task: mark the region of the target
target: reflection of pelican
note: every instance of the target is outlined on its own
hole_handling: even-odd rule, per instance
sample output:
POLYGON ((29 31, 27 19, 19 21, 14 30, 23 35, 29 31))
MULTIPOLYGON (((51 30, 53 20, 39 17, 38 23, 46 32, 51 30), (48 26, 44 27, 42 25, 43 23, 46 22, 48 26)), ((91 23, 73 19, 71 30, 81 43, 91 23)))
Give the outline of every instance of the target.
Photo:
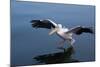
POLYGON ((38 55, 38 56, 32 58, 35 59, 37 61, 39 62, 37 63, 44 63, 48 64, 61 63, 68 63, 75 62, 79 62, 79 60, 72 58, 72 56, 74 53, 74 48, 71 46, 66 49, 65 48, 61 48, 61 50, 65 50, 64 51, 53 53, 46 54, 42 55, 38 55))
POLYGON ((83 32, 88 33, 93 33, 92 29, 88 27, 77 26, 77 27, 69 29, 64 27, 60 24, 57 24, 49 19, 44 19, 46 20, 33 20, 31 21, 33 29, 34 28, 44 28, 51 29, 51 32, 48 34, 51 35, 55 33, 63 39, 64 40, 59 43, 62 44, 66 41, 68 41, 71 45, 76 41, 72 38, 72 34, 76 34, 79 35, 83 33, 83 32))

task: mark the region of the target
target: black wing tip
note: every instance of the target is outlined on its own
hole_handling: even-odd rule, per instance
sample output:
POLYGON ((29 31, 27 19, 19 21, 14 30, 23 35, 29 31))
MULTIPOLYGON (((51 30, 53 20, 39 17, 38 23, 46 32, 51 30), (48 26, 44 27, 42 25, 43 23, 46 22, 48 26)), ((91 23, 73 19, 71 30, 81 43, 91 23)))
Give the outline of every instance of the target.
POLYGON ((95 34, 95 32, 92 28, 90 33, 92 34, 95 34))
POLYGON ((79 35, 83 33, 83 32, 86 33, 95 34, 94 28, 92 27, 79 26, 78 27, 79 29, 74 33, 78 35, 79 35))
POLYGON ((87 27, 88 31, 88 33, 93 34, 95 34, 94 28, 92 27, 87 27))
POLYGON ((30 22, 33 28, 37 28, 36 22, 38 21, 36 20, 31 20, 30 22))
POLYGON ((30 23, 39 22, 42 20, 31 20, 30 23))
POLYGON ((95 34, 94 28, 93 27, 89 27, 87 28, 91 31, 88 33, 95 34))

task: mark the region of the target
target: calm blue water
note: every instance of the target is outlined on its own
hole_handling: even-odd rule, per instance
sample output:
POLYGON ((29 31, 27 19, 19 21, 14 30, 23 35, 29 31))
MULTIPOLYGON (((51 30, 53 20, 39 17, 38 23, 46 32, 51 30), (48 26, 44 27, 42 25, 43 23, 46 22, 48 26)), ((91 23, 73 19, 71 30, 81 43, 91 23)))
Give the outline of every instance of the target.
MULTIPOLYGON (((41 3, 23 2, 19 2, 11 1, 11 64, 14 65, 28 65, 35 64, 38 62, 32 59, 32 58, 38 55, 46 54, 49 53, 58 52, 61 50, 55 49, 58 47, 57 42, 59 42, 61 39, 57 36, 56 35, 50 36, 48 34, 49 30, 43 29, 37 29, 37 30, 32 28, 30 22, 33 19, 51 19, 55 21, 56 23, 60 23, 65 26, 69 28, 79 25, 88 26, 93 26, 94 28, 95 18, 95 6, 89 6, 73 5, 55 4, 41 3)), ((77 36, 75 35, 74 37, 76 41, 74 45, 75 53, 72 57, 80 61, 94 61, 95 59, 95 44, 94 35, 83 33, 85 34, 79 35, 81 36, 77 36)), ((67 44, 65 44, 64 47, 67 47, 67 44)))

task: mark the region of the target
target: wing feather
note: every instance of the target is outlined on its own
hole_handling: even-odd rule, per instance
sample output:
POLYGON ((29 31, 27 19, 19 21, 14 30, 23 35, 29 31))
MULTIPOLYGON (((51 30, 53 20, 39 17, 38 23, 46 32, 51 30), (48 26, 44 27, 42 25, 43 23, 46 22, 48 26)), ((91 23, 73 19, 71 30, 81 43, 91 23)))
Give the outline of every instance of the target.
POLYGON ((83 33, 93 33, 93 32, 92 28, 88 27, 77 26, 77 27, 71 29, 67 32, 65 33, 73 33, 77 35, 79 35, 83 33))
POLYGON ((47 28, 48 29, 55 28, 57 24, 52 21, 48 19, 44 20, 33 20, 31 21, 33 29, 34 28, 47 28))

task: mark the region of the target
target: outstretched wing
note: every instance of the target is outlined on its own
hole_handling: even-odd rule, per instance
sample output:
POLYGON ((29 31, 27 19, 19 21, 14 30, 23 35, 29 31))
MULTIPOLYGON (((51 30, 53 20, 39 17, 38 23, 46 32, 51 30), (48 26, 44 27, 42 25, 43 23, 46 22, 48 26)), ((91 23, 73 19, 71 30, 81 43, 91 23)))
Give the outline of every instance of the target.
POLYGON ((78 35, 82 34, 83 33, 93 33, 93 29, 90 27, 86 27, 78 26, 76 27, 71 29, 67 32, 65 33, 74 33, 78 35))
POLYGON ((33 29, 34 28, 45 28, 49 29, 54 28, 58 25, 52 21, 48 19, 44 20, 33 20, 31 21, 33 29))

